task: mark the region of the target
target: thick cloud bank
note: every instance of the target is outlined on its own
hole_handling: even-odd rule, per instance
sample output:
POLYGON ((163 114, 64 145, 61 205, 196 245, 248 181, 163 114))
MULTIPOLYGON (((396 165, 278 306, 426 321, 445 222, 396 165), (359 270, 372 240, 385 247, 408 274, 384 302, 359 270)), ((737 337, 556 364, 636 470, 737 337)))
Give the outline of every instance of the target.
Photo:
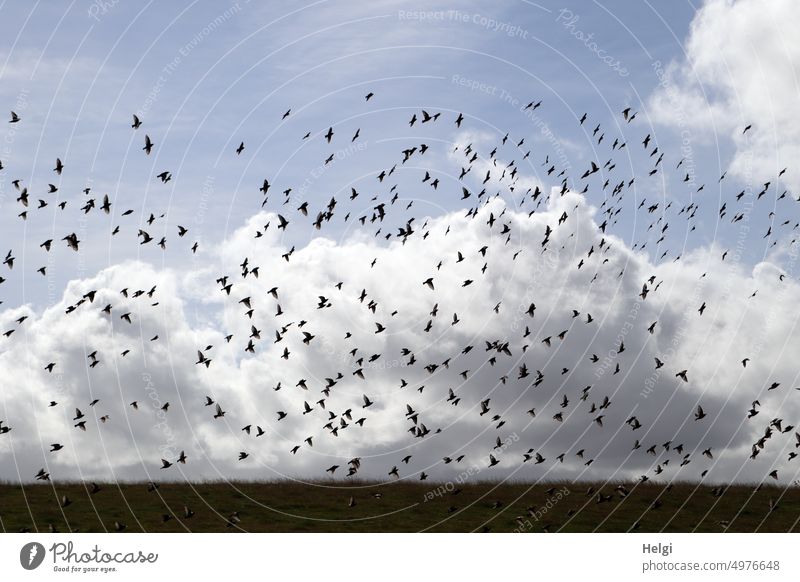
POLYGON ((31 480, 42 467, 55 479, 234 478, 320 478, 335 464, 334 477, 345 477, 350 459, 360 458, 359 477, 389 479, 394 466, 400 478, 449 479, 464 473, 474 478, 559 479, 681 478, 719 481, 764 479, 774 469, 785 483, 796 479, 795 436, 798 335, 795 331, 800 287, 777 266, 763 262, 750 271, 719 247, 700 248, 658 265, 599 228, 596 211, 581 195, 554 191, 536 213, 516 211, 497 197, 474 212, 462 211, 411 223, 412 234, 388 242, 359 233, 338 242, 321 237, 290 253, 278 235, 276 214, 256 214, 220 247, 181 268, 158 268, 143 262, 126 262, 69 283, 60 301, 40 313, 23 306, 0 313, 1 328, 17 330, 2 340, 2 425, 12 429, 0 436, 0 466, 4 479, 31 480), (199 349, 212 363, 197 365, 199 349), (757 415, 746 418, 755 399, 757 415), (186 464, 175 462, 185 450, 186 464))

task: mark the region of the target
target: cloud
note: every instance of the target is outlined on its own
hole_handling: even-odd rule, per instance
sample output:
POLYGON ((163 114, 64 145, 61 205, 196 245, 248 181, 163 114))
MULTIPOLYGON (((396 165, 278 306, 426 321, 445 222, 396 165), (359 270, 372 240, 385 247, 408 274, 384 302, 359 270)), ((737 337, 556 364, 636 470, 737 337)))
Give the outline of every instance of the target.
POLYGON ((717 247, 698 248, 675 262, 655 264, 597 226, 597 210, 580 195, 553 190, 542 209, 530 214, 507 207, 501 198, 489 199, 474 215, 463 210, 413 222, 414 235, 388 242, 359 235, 336 241, 320 236, 291 253, 275 229, 276 215, 263 212, 252 217, 217 248, 182 267, 159 268, 133 260, 68 283, 59 302, 38 311, 26 305, 0 312, 1 328, 17 330, 1 342, 0 367, 4 372, 0 417, 13 430, 0 436, 0 465, 5 473, 29 481, 42 466, 56 479, 235 478, 319 478, 333 464, 342 476, 349 458, 362 458, 360 476, 382 478, 396 465, 402 478, 418 479, 422 470, 435 479, 505 477, 520 479, 673 477, 696 480, 706 468, 711 480, 760 480, 775 467, 785 481, 795 477, 786 455, 794 448, 794 431, 774 434, 754 461, 747 458, 772 419, 783 418, 782 428, 796 422, 796 311, 800 287, 773 264, 761 263, 748 272, 734 256, 723 261, 717 247), (407 404, 428 432, 423 438, 412 434, 407 404), (174 462, 183 449, 189 462, 162 471, 160 458, 174 462), (522 462, 529 448, 545 457, 545 463, 522 462), (756 398, 762 403, 757 417, 746 421, 747 409, 756 398), (252 354, 245 351, 253 326, 259 331, 252 354), (74 428, 77 407, 83 413, 87 431, 74 428), (195 364, 200 349, 213 361, 209 367, 195 364), (215 406, 205 406, 208 395, 226 412, 214 419, 215 406), (241 274, 244 257, 260 276, 241 274), (225 276, 232 286, 229 296, 215 280, 225 276), (696 406, 702 405, 707 418, 694 421, 696 406), (635 431, 625 421, 635 416, 642 426, 635 431), (64 450, 50 454, 50 443, 63 443, 64 450), (488 399, 489 413, 481 414, 481 401, 488 399), (489 453, 501 462, 489 470, 489 453), (675 377, 685 368, 689 382, 675 377), (714 460, 700 456, 711 447, 714 460), (655 444, 658 457, 644 452, 655 444), (364 394, 375 403, 364 409, 364 394), (99 364, 89 368, 94 350, 99 364), (315 336, 305 344, 302 331, 315 336), (655 370, 656 356, 666 364, 655 370), (422 283, 431 276, 434 290, 422 283), (130 312, 130 325, 119 317, 130 312), (303 415, 305 401, 314 409, 303 415))
MULTIPOLYGON (((731 172, 750 184, 755 182, 751 176, 774 176, 800 155, 800 132, 793 118, 800 104, 797 70, 800 65, 800 48, 790 40, 800 23, 800 12, 791 0, 764 2, 753 0, 708 0, 694 17, 685 47, 685 58, 665 66, 657 63, 661 84, 650 100, 651 114, 656 121, 678 127, 690 135, 708 141, 733 139, 736 150, 730 165, 731 172), (753 128, 743 135, 748 124, 753 128)), ((789 171, 784 178, 794 190, 800 186, 797 175, 789 171)))

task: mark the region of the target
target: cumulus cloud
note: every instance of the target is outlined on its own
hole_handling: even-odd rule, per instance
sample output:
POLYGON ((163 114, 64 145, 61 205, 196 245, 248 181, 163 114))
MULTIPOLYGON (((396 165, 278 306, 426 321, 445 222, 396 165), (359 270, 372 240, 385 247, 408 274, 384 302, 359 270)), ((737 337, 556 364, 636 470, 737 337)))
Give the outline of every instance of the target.
MULTIPOLYGON (((763 2, 756 0, 708 0, 693 18, 683 60, 655 66, 661 77, 661 85, 651 98, 651 113, 656 121, 681 128, 693 137, 725 143, 732 138, 737 150, 730 164, 730 171, 751 183, 754 176, 774 176, 800 155, 800 131, 793 119, 800 103, 797 72, 800 65, 800 48, 790 40, 800 23, 800 9, 790 0, 763 2), (749 124, 753 129, 742 133, 749 124)), ((800 186, 797 177, 790 172, 784 177, 793 189, 800 186)))
POLYGON ((6 478, 29 480, 44 466, 54 479, 239 478, 320 478, 327 468, 361 457, 359 476, 383 479, 394 465, 402 478, 448 479, 465 472, 476 478, 510 476, 517 479, 672 477, 697 480, 704 469, 712 480, 759 480, 776 467, 785 481, 795 477, 786 455, 794 448, 794 432, 774 434, 754 461, 747 458, 772 419, 783 418, 782 429, 797 419, 794 355, 799 347, 795 330, 800 287, 773 264, 763 263, 748 271, 733 255, 723 262, 717 247, 699 248, 672 262, 657 264, 598 227, 597 212, 581 195, 552 191, 539 211, 528 213, 509 208, 501 198, 490 199, 474 215, 464 210, 413 222, 414 234, 391 242, 358 234, 336 241, 321 236, 294 250, 277 234, 275 214, 258 213, 196 263, 161 269, 142 261, 124 262, 68 284, 59 302, 38 311, 26 306, 0 312, 2 328, 17 330, 2 342, 2 421, 13 430, 0 436, 0 465, 6 478), (174 462, 183 449, 189 462, 162 471, 160 458, 174 462), (74 427, 77 407, 84 414, 86 432, 74 427), (196 364, 198 349, 213 360, 208 368, 196 364), (747 409, 758 398, 760 414, 747 421, 747 409), (522 462, 529 448, 547 460, 522 462), (242 277, 243 259, 260 274, 242 277), (226 414, 215 419, 215 406, 205 406, 208 395, 226 414), (229 296, 215 280, 225 276, 232 287, 229 296), (425 424, 427 435, 417 436, 408 430, 425 424), (696 406, 702 405, 707 418, 695 421, 696 406), (62 443, 65 449, 50 454, 50 443, 62 443), (407 404, 417 413, 416 426, 407 413, 407 404), (489 413, 481 414, 481 401, 488 399, 489 413), (488 469, 490 453, 500 464, 488 469), (687 369, 688 383, 675 376, 687 369), (713 461, 700 455, 711 447, 713 461), (364 409, 364 394, 375 403, 364 409), (255 353, 244 351, 251 338, 255 353), (655 444, 657 457, 645 452, 655 444), (314 409, 304 415, 304 401, 314 409), (119 318, 130 312, 131 324, 119 318))

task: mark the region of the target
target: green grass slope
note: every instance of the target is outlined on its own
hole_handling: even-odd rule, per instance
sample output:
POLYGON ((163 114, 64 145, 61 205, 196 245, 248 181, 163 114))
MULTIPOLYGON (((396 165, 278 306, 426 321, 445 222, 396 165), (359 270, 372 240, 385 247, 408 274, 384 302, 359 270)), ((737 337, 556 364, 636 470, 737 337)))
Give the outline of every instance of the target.
POLYGON ((154 490, 146 484, 99 484, 100 490, 92 494, 90 485, 50 483, 31 485, 0 485, 0 524, 5 532, 33 531, 128 532, 600 532, 800 532, 800 488, 740 485, 727 487, 690 484, 624 484, 554 483, 531 485, 516 483, 383 483, 334 481, 309 483, 287 482, 162 483, 154 490))

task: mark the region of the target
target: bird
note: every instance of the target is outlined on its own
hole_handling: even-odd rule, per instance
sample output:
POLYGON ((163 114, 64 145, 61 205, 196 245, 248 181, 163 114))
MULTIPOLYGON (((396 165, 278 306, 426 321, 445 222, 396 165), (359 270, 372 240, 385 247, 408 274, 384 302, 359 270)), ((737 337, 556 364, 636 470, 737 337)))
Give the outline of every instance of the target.
POLYGON ((211 359, 207 358, 203 353, 202 351, 198 350, 197 352, 198 356, 198 360, 195 364, 202 364, 206 366, 207 369, 209 367, 211 363, 211 359))

